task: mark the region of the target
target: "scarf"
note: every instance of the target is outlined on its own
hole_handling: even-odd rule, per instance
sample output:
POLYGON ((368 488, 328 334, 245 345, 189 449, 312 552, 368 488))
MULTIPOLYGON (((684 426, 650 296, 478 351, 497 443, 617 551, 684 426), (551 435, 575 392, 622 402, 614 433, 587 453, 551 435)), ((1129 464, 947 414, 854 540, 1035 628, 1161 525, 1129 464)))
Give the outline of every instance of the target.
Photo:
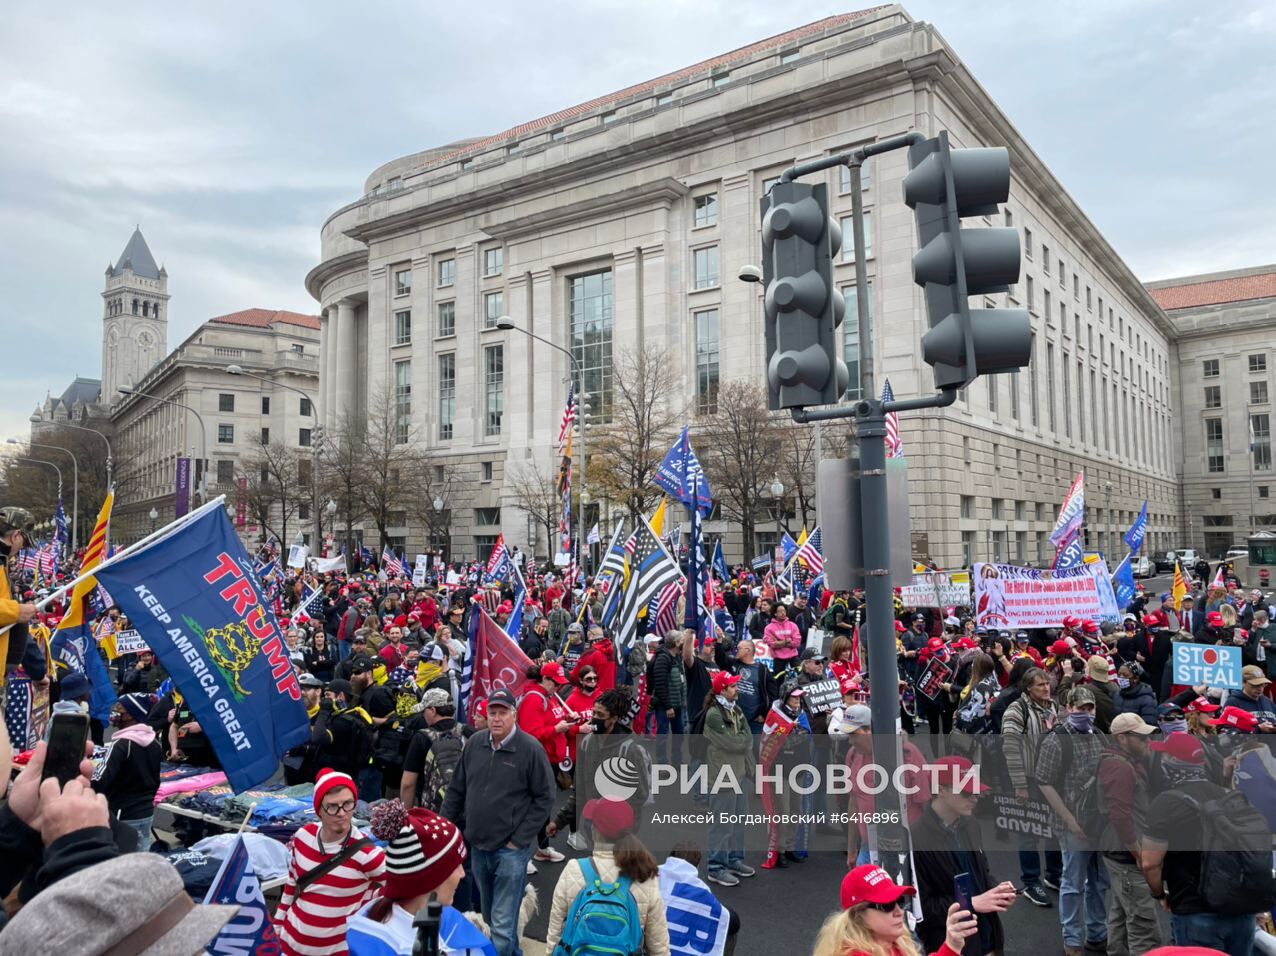
POLYGON ((1186 782, 1203 781, 1207 779, 1206 772, 1204 765, 1190 764, 1170 758, 1162 760, 1161 771, 1168 785, 1174 787, 1186 782))
POLYGON ((737 701, 729 699, 722 695, 715 695, 715 700, 722 706, 725 711, 729 713, 735 709, 737 705, 737 701))
POLYGON ((434 681, 444 674, 447 665, 433 661, 421 660, 418 665, 416 677, 416 683, 421 687, 427 687, 434 681))

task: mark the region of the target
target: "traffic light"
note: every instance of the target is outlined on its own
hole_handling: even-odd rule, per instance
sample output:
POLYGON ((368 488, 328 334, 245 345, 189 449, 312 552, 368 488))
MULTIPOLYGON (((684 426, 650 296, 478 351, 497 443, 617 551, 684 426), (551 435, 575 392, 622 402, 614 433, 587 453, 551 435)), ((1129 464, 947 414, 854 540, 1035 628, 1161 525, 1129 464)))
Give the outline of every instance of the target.
POLYGON ((962 217, 993 215, 1008 197, 1010 180, 1009 154, 1005 148, 950 149, 947 132, 909 147, 909 172, 903 180, 904 202, 915 211, 920 249, 913 259, 914 282, 924 287, 930 329, 922 337, 922 358, 933 367, 936 386, 942 389, 966 387, 980 374, 1014 371, 1029 364, 1032 336, 1028 312, 1016 309, 970 309, 967 297, 1003 292, 1020 279, 1021 253, 1017 231, 1010 228, 962 229, 962 217))
POLYGON ((827 185, 783 181, 774 185, 761 203, 769 405, 772 410, 837 403, 847 388, 848 374, 841 352, 838 330, 844 314, 844 300, 833 281, 833 261, 841 247, 840 227, 829 218, 827 185))

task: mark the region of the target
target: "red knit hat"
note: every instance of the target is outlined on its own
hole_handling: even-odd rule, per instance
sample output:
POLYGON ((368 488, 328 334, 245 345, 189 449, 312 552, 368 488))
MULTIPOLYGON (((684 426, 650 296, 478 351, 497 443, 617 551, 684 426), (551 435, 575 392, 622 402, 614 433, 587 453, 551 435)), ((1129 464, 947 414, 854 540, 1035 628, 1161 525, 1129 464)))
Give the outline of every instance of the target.
POLYGON ((593 824, 595 831, 606 840, 616 840, 625 832, 634 828, 634 810, 627 802, 613 799, 600 797, 592 799, 585 804, 582 813, 582 818, 593 824))
POLYGON ((348 775, 329 768, 323 768, 319 773, 316 780, 314 794, 314 810, 319 814, 321 804, 328 793, 337 788, 344 787, 348 788, 357 795, 357 786, 354 780, 348 775))
POLYGON ((463 864, 467 851, 459 830, 451 821, 425 808, 415 808, 406 812, 401 801, 393 800, 378 806, 371 821, 371 829, 378 838, 386 841, 386 872, 381 895, 391 900, 406 900, 433 892, 463 864))

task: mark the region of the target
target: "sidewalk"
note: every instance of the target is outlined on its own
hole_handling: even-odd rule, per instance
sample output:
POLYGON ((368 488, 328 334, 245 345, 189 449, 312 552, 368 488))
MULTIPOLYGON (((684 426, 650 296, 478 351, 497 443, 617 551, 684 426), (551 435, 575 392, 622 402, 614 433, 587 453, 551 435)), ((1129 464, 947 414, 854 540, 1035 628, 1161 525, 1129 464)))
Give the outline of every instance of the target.
POLYGON ((524 937, 521 941, 521 946, 525 956, 546 956, 545 942, 524 937))

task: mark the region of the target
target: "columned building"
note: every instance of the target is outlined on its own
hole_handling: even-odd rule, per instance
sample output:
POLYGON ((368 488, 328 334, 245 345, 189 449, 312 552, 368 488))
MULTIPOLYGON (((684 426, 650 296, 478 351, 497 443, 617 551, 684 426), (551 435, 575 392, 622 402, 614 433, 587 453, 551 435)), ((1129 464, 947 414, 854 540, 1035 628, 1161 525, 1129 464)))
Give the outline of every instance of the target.
MULTIPOLYGON (((1088 542, 1109 551, 1148 499, 1150 548, 1170 547, 1179 529, 1172 325, 1160 307, 933 26, 891 4, 820 21, 504 131, 391 160, 370 175, 360 198, 332 214, 321 229, 322 257, 306 284, 321 308, 322 416, 326 422, 364 414, 371 403, 393 402, 403 433, 474 479, 473 507, 452 514, 453 550, 458 557, 480 553, 499 527, 519 545, 527 523, 502 477, 529 459, 551 470, 569 364, 560 352, 496 325, 500 315, 576 355, 599 421, 608 419, 614 363, 625 350, 667 354, 693 431, 726 380, 764 383, 765 351, 760 288, 736 281, 737 270, 760 257, 759 201, 786 167, 913 130, 932 136, 946 128, 956 148, 997 144, 1010 150, 1013 182, 1005 212, 983 224, 1017 228, 1024 251, 1023 277, 1012 291, 971 305, 1028 308, 1035 333, 1033 363, 1024 373, 980 379, 953 408, 901 415, 916 551, 949 567, 984 558, 1041 564, 1054 555, 1047 539, 1059 503, 1081 468, 1089 487, 1088 542)), ((918 344, 925 325, 922 291, 911 280, 916 227, 900 196, 907 155, 903 150, 875 158, 865 167, 866 246, 875 368, 901 398, 933 390, 918 344)), ((859 358, 847 170, 824 174, 849 247, 835 268, 848 302, 843 348, 857 389, 859 358)), ((765 541, 741 541, 739 529, 712 522, 707 530, 728 534, 728 560, 747 558, 765 541)), ((424 528, 397 528, 409 550, 424 544, 424 528)))
POLYGON ((1202 549, 1209 556, 1221 555, 1255 531, 1276 531, 1276 480, 1272 452, 1273 392, 1276 388, 1276 265, 1191 276, 1147 284, 1176 327, 1178 395, 1175 404, 1180 413, 1183 509, 1182 546, 1202 549))

